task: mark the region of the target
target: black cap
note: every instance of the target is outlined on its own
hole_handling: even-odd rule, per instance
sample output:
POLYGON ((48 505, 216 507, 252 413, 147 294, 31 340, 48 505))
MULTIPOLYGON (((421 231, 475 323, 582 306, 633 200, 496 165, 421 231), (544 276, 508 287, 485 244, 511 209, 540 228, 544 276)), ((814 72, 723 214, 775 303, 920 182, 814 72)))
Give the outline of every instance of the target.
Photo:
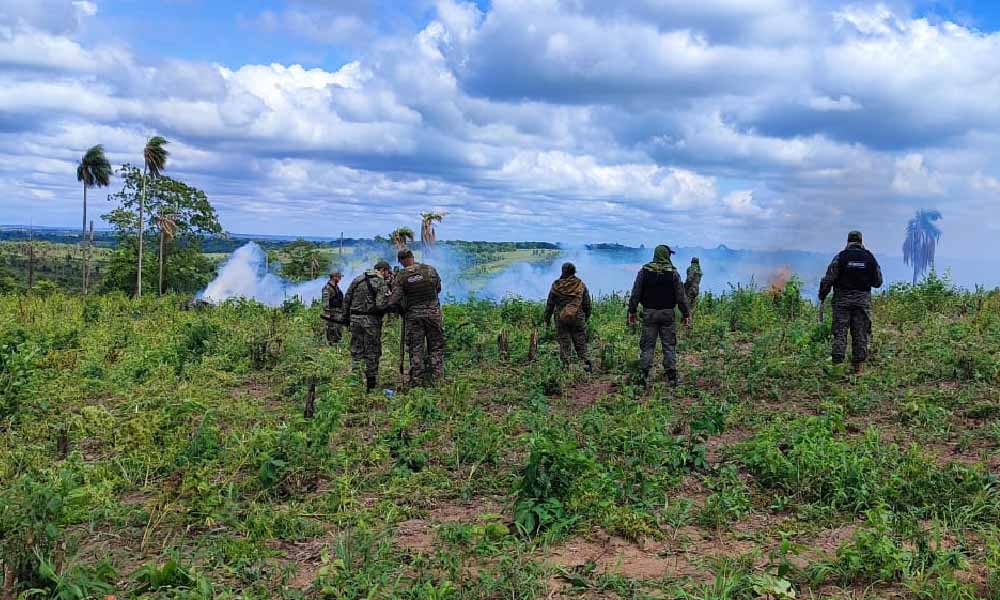
POLYGON ((561 269, 563 277, 568 277, 576 274, 576 268, 574 264, 570 262, 567 262, 563 264, 561 269))
POLYGON ((862 234, 860 231, 854 230, 848 233, 848 243, 862 243, 862 234))

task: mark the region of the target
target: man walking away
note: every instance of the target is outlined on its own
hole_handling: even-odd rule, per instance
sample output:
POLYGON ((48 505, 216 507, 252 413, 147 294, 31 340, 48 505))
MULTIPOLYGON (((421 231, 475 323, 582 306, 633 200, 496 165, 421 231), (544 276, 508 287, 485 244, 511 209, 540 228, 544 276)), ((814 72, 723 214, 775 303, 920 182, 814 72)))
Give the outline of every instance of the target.
POLYGON ((391 275, 390 266, 386 261, 380 261, 374 267, 353 280, 348 288, 344 301, 351 333, 350 350, 353 368, 364 368, 366 390, 370 391, 376 388, 382 348, 382 331, 383 317, 387 309, 390 290, 387 280, 391 275))
POLYGON ((342 338, 342 332, 344 320, 344 294, 339 286, 343 276, 340 272, 332 272, 322 291, 322 303, 326 326, 326 340, 329 345, 339 344, 342 338))
POLYGON ((643 306, 642 333, 640 340, 640 381, 643 386, 647 385, 654 358, 656 342, 659 338, 662 347, 665 375, 671 386, 676 387, 679 381, 676 365, 677 330, 674 310, 679 307, 686 325, 690 319, 690 312, 684 287, 679 274, 671 261, 672 250, 666 244, 655 247, 653 261, 643 266, 637 275, 629 301, 628 320, 630 325, 636 325, 638 305, 643 306))
POLYGON ((685 293, 690 310, 693 314, 700 295, 700 285, 702 278, 702 271, 700 265, 700 261, 698 257, 693 257, 686 273, 686 278, 684 282, 685 293))
POLYGON ((544 316, 545 325, 549 328, 554 315, 556 322, 556 337, 560 350, 560 356, 564 366, 568 366, 571 359, 571 353, 574 347, 578 358, 583 361, 585 371, 592 372, 592 365, 588 351, 587 322, 591 316, 592 308, 591 296, 585 284, 576 275, 576 266, 568 262, 562 265, 561 277, 553 282, 549 293, 544 316))
POLYGON ((405 248, 398 252, 397 258, 403 267, 395 276, 391 297, 389 303, 390 307, 398 307, 405 322, 407 348, 410 359, 409 381, 416 385, 431 385, 444 375, 444 353, 445 341, 443 327, 443 316, 439 299, 441 280, 437 272, 432 266, 416 262, 411 250, 405 248))
POLYGON ((820 284, 819 297, 821 306, 832 288, 834 295, 832 305, 832 360, 834 364, 842 364, 846 357, 848 330, 852 341, 852 361, 855 373, 860 375, 863 371, 863 364, 867 360, 869 341, 872 329, 871 308, 871 289, 883 286, 883 276, 879 264, 873 254, 863 246, 861 231, 851 231, 848 235, 848 246, 834 258, 820 284))

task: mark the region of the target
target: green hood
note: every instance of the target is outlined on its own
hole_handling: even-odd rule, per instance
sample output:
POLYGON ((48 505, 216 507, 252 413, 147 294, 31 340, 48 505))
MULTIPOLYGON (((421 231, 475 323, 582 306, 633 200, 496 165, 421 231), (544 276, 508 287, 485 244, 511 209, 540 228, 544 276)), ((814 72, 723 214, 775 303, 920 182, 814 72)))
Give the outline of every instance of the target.
POLYGON ((646 264, 643 268, 650 271, 658 273, 668 272, 676 270, 670 258, 671 252, 668 246, 664 245, 660 245, 655 248, 653 261, 646 264))

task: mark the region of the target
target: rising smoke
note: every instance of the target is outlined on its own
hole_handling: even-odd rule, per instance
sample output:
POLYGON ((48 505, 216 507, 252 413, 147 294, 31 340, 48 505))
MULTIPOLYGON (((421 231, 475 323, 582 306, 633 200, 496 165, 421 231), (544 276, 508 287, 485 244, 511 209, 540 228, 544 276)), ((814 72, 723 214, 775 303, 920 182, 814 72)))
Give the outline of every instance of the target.
MULTIPOLYGON (((516 263, 495 274, 477 276, 468 255, 448 245, 438 244, 430 253, 416 258, 435 266, 442 278, 442 301, 461 302, 472 296, 492 300, 514 297, 543 301, 547 296, 551 282, 559 277, 561 264, 567 260, 576 264, 578 273, 595 297, 630 291, 637 270, 652 257, 652 249, 626 249, 618 251, 589 250, 585 248, 566 249, 550 261, 516 263)), ((814 297, 830 256, 805 252, 759 252, 731 250, 722 246, 712 249, 680 248, 674 258, 674 263, 683 277, 692 256, 699 256, 704 274, 701 292, 724 293, 736 285, 752 285, 765 289, 779 281, 782 285, 793 273, 803 281, 802 292, 805 297, 814 297)), ((238 249, 222 267, 217 277, 199 296, 215 304, 235 297, 253 299, 270 306, 277 306, 297 296, 302 302, 309 303, 320 297, 326 276, 305 282, 291 282, 266 271, 264 251, 256 244, 250 243, 238 249)), ((374 246, 355 249, 351 265, 340 268, 346 277, 342 286, 345 290, 352 278, 382 259, 394 262, 395 250, 390 246, 374 246)), ((906 281, 906 270, 896 267, 897 261, 885 260, 883 266, 887 281, 906 281)), ((956 263, 956 283, 970 286, 963 278, 967 270, 956 263)))
MULTIPOLYGON (((578 274, 587 284, 593 295, 598 297, 630 290, 637 271, 650 257, 651 251, 639 250, 620 252, 591 251, 583 248, 565 250, 552 260, 517 263, 495 274, 485 276, 469 275, 470 261, 462 252, 444 245, 438 245, 427 255, 417 257, 435 266, 441 276, 443 289, 442 299, 447 302, 461 302, 472 296, 483 299, 498 300, 509 297, 518 297, 531 300, 544 300, 547 296, 551 283, 560 276, 561 264, 567 261, 576 264, 578 274)), ((252 299, 269 306, 277 306, 296 297, 306 304, 320 298, 327 276, 304 282, 291 282, 266 270, 264 251, 256 244, 251 242, 237 249, 221 268, 219 274, 198 297, 215 304, 235 297, 252 299)), ((727 290, 729 281, 748 281, 758 271, 759 281, 765 281, 766 274, 774 269, 773 265, 750 265, 738 260, 714 260, 709 256, 702 256, 702 266, 705 272, 702 289, 718 293, 727 290)), ((395 253, 391 247, 372 250, 357 259, 351 268, 343 269, 345 277, 342 287, 346 288, 352 278, 382 258, 388 259, 395 253)), ((675 262, 682 275, 689 261, 689 253, 675 255, 675 262)))
POLYGON ((278 306, 297 296, 304 302, 309 303, 320 296, 327 277, 325 276, 307 282, 291 282, 266 271, 266 255, 259 245, 251 242, 237 249, 221 268, 218 275, 198 297, 209 302, 217 303, 234 298, 252 299, 269 306, 278 306))

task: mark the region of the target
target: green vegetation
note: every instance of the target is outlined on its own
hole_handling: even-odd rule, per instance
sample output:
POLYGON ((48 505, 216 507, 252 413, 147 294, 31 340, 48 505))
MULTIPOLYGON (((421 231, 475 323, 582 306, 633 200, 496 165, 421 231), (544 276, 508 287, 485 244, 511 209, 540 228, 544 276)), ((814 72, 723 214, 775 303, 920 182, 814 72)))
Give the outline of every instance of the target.
MULTIPOLYGON (((796 282, 780 292, 736 289, 722 297, 704 296, 692 328, 681 333, 681 388, 658 385, 645 392, 634 386, 637 332, 626 327, 623 298, 600 300, 591 327, 597 373, 560 367, 552 334, 541 329, 542 305, 518 300, 474 301, 445 307, 448 376, 436 389, 367 395, 350 369, 346 347, 325 347, 318 307, 290 304, 276 310, 238 300, 213 308, 184 310, 186 296, 133 299, 119 292, 84 298, 61 293, 0 295, 0 551, 13 593, 27 597, 258 598, 512 598, 584 597, 724 599, 845 597, 938 599, 995 598, 1000 594, 1000 434, 1000 293, 960 293, 934 277, 919 286, 896 286, 878 298, 872 364, 859 379, 828 363, 829 325, 817 325, 815 307, 799 299, 796 282), (509 352, 502 357, 495 341, 500 330, 508 332, 509 352), (531 333, 540 335, 540 353, 529 362, 531 333), (315 416, 307 419, 303 409, 314 386, 315 416)), ((388 319, 382 381, 394 388, 398 321, 388 319)))

